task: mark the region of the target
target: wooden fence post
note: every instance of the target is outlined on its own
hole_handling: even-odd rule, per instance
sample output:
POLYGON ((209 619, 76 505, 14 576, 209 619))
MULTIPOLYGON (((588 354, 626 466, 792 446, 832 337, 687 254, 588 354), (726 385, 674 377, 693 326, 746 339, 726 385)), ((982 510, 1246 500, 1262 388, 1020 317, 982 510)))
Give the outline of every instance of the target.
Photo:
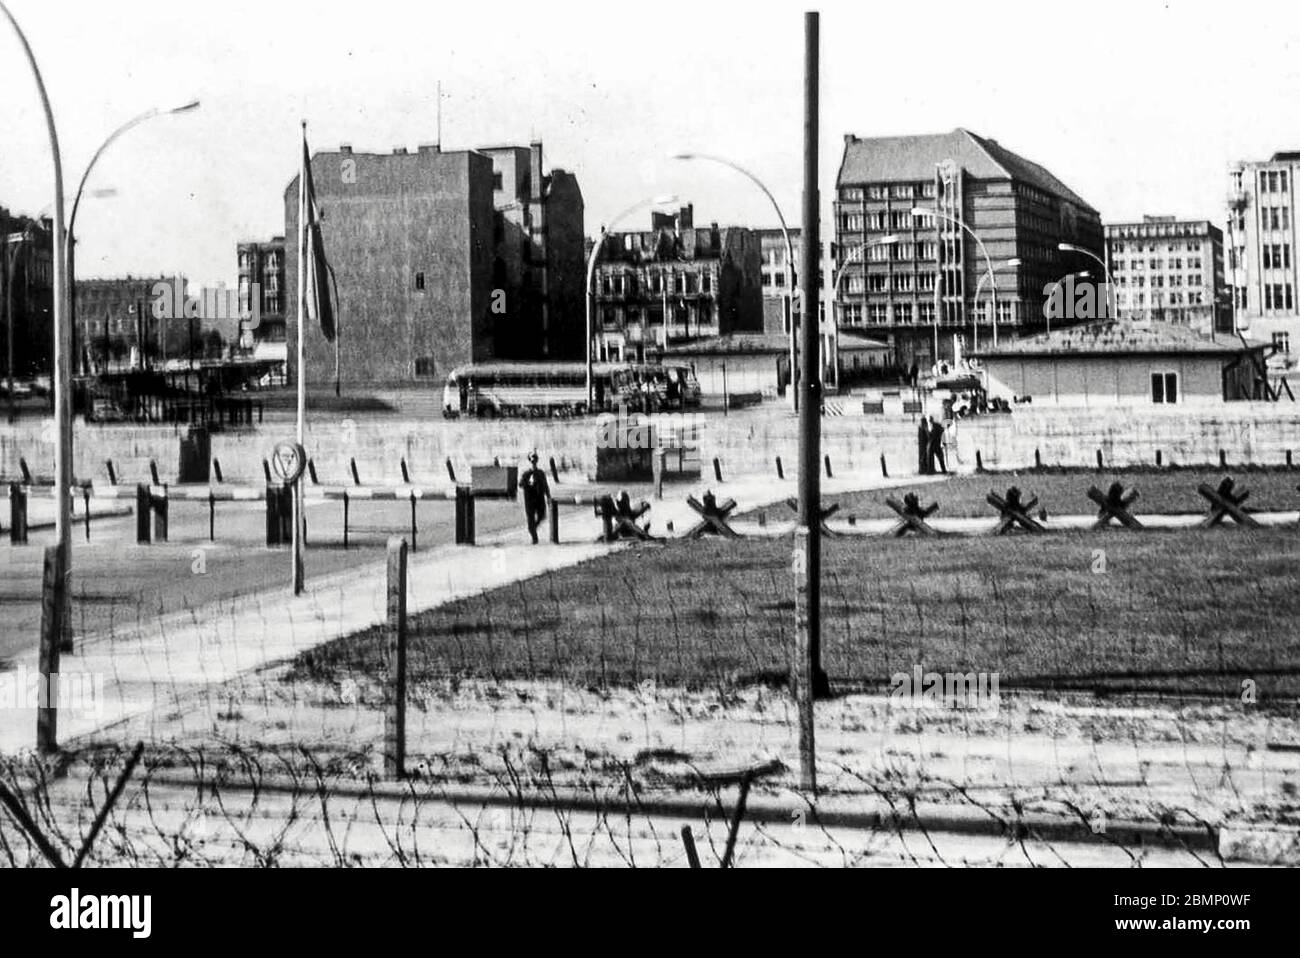
POLYGON ((384 770, 386 778, 400 779, 405 777, 406 738, 407 583, 407 543, 401 538, 393 538, 388 541, 387 556, 387 626, 388 692, 386 699, 384 734, 384 770))
POLYGON ((66 581, 59 559, 60 551, 57 544, 45 547, 42 586, 42 610, 38 657, 39 680, 36 739, 37 751, 43 755, 55 754, 58 750, 57 721, 57 695, 60 651, 65 625, 62 621, 63 597, 66 581))
POLYGON ((560 544, 560 538, 559 505, 553 498, 548 505, 550 505, 549 516, 549 536, 551 544, 560 544))

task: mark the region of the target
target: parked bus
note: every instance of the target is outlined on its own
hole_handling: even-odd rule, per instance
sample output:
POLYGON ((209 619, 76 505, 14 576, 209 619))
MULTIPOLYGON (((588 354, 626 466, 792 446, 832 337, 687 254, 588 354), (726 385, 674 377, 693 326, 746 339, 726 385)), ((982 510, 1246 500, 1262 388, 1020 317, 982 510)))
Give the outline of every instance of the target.
MULTIPOLYGON (((450 371, 444 388, 443 411, 445 418, 463 416, 511 416, 558 417, 582 414, 587 411, 586 366, 580 362, 495 362, 463 365, 450 371)), ((598 363, 593 366, 594 412, 613 411, 621 405, 631 410, 683 408, 700 404, 700 387, 689 367, 598 363)))

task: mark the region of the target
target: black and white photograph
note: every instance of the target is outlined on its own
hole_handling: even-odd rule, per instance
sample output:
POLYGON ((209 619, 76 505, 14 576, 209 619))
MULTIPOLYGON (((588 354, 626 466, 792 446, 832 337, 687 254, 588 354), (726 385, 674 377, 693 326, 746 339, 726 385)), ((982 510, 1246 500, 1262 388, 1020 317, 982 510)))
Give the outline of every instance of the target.
MULTIPOLYGON (((1277 875, 1300 861, 1300 14, 1282 1, 1135 0, 1074 6, 991 3, 526 3, 0 0, 0 881, 27 898, 0 911, 33 933, 194 944, 194 924, 348 903, 421 915, 433 869, 699 869, 859 871, 842 886, 886 909, 941 897, 1018 910, 1063 940, 1207 941, 1229 949, 1280 923, 1277 875)), ((709 920, 721 930, 763 919, 758 888, 709 920)), ((520 874, 520 888, 563 895, 566 886, 520 874)))

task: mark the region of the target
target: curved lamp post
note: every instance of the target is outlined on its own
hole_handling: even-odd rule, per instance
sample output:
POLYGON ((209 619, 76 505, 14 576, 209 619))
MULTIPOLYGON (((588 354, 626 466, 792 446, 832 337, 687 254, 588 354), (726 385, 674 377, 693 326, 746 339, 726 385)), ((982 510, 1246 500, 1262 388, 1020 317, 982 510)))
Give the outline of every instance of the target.
POLYGON ((1114 289, 1109 265, 1105 259, 1088 249, 1073 244, 1061 242, 1057 247, 1059 251, 1083 254, 1096 262, 1102 267, 1104 279, 1108 288, 1107 297, 1109 306, 1109 290, 1114 289))
POLYGON ((790 330, 790 392, 793 409, 798 410, 798 391, 796 387, 797 351, 797 333, 795 327, 793 307, 794 285, 793 247, 787 223, 777 201, 764 183, 750 171, 727 159, 716 155, 691 152, 677 153, 671 158, 684 161, 703 160, 722 165, 742 175, 758 187, 772 205, 778 220, 786 249, 786 287, 784 299, 790 330))
POLYGON ((586 280, 586 381, 587 413, 591 412, 594 400, 593 353, 594 331, 593 317, 594 309, 594 277, 598 256, 608 235, 618 223, 635 212, 648 207, 666 205, 678 202, 679 197, 670 194, 640 201, 621 212, 606 225, 602 226, 600 234, 595 240, 588 260, 586 280))
MULTIPOLYGON (((861 262, 866 250, 875 246, 894 245, 899 242, 899 237, 894 234, 888 234, 858 245, 846 256, 837 269, 835 282, 831 299, 832 305, 832 310, 839 305, 839 297, 842 283, 846 275, 846 268, 856 262, 861 262)), ((832 373, 835 386, 839 386, 838 367, 838 317, 834 323, 836 330, 834 341, 836 345, 832 361, 832 373)))
MULTIPOLYGON (((962 220, 952 215, 936 210, 929 210, 919 207, 911 209, 911 216, 919 218, 934 216, 954 224, 970 235, 976 242, 986 262, 988 274, 993 274, 992 260, 982 239, 962 220)), ((998 337, 997 296, 996 279, 991 287, 993 313, 992 321, 993 329, 993 343, 996 348, 998 337)), ((938 329, 939 317, 936 316, 936 351, 935 360, 938 361, 938 329)))
MULTIPOLYGON (((52 380, 55 402, 55 422, 57 437, 55 456, 55 523, 57 543, 52 619, 45 634, 53 641, 53 649, 41 648, 41 671, 47 675, 57 671, 57 654, 71 641, 71 617, 70 613, 72 445, 70 327, 68 320, 69 290, 65 256, 64 200, 61 155, 55 121, 42 75, 26 36, 6 5, 0 0, 0 9, 17 35, 33 75, 44 114, 52 157, 54 198, 52 251, 53 279, 54 373, 52 380)), ((37 720, 37 748, 44 753, 57 751, 57 734, 53 709, 40 709, 37 720)))
MULTIPOLYGON (((1063 276, 1054 282, 1049 289, 1046 299, 1049 305, 1052 301, 1054 296, 1058 288, 1066 281, 1073 278, 1088 278, 1092 275, 1090 271, 1079 271, 1081 272, 1070 273, 1063 276)), ((1051 312, 1050 308, 1045 307, 1046 334, 1050 334, 1051 330, 1051 312)))
MULTIPOLYGON (((70 291, 75 294, 75 223, 79 206, 89 178, 101 157, 116 140, 133 128, 153 118, 181 114, 194 111, 199 108, 200 102, 196 100, 180 106, 166 110, 154 108, 146 111, 132 118, 113 131, 94 153, 80 180, 68 220, 66 241, 67 247, 66 258, 68 265, 70 291)), ((73 338, 75 339, 75 295, 70 297, 70 324, 73 338)))

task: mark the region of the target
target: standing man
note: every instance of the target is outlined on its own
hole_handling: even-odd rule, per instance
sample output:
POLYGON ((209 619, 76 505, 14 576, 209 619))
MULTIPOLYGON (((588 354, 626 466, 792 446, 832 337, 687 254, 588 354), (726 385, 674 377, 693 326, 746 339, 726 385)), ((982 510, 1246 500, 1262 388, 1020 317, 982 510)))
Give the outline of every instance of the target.
POLYGON ((524 474, 521 481, 526 518, 529 533, 533 544, 539 543, 537 528, 546 515, 547 503, 550 497, 549 488, 545 472, 538 467, 539 457, 535 450, 529 456, 530 467, 524 474))
POLYGON ((917 435, 918 463, 918 474, 927 475, 933 473, 933 458, 927 419, 923 414, 919 422, 917 435))
POLYGON ((944 427, 931 416, 929 420, 930 428, 930 453, 931 463, 930 472, 934 473, 934 465, 937 461, 938 468, 943 474, 947 473, 943 443, 944 427))

